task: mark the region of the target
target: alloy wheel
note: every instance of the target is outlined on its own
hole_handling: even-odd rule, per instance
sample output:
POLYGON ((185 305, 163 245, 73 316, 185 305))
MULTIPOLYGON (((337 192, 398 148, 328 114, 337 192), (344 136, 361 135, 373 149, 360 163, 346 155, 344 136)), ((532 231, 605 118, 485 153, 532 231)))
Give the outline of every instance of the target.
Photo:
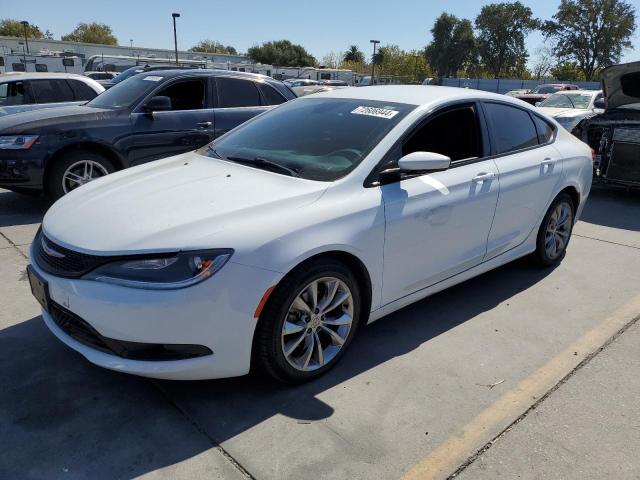
POLYGON ((70 165, 65 171, 63 175, 62 182, 63 191, 66 194, 76 188, 108 174, 108 170, 99 162, 92 160, 80 160, 70 165))
POLYGON ((300 371, 313 371, 327 364, 339 353, 347 339, 352 328, 354 311, 353 295, 344 281, 334 277, 324 277, 312 281, 303 288, 295 298, 290 306, 283 324, 281 334, 281 347, 285 358, 292 367, 300 371))
POLYGON ((570 237, 573 220, 572 209, 568 202, 562 201, 556 205, 548 220, 545 235, 545 251, 550 260, 558 258, 565 250, 570 237))

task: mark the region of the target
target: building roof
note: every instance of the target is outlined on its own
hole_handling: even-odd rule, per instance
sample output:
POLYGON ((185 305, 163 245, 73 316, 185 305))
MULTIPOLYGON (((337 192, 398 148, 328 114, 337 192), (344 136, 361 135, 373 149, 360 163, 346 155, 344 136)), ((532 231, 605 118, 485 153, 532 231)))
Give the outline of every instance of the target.
POLYGON ((64 79, 73 78, 84 80, 82 81, 88 80, 92 82, 93 80, 83 75, 71 73, 39 72, 7 72, 7 73, 0 75, 0 81, 9 80, 26 80, 43 79, 66 78, 64 79))

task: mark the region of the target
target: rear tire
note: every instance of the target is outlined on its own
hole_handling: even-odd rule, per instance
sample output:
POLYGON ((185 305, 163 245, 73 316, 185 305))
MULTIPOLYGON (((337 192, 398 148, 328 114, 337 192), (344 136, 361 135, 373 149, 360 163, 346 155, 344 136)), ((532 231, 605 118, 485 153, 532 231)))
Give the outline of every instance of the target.
POLYGON ((336 364, 350 344, 357 329, 361 316, 361 299, 360 288, 354 274, 343 264, 331 258, 322 258, 299 266, 284 278, 270 297, 261 314, 254 337, 253 362, 255 367, 278 381, 299 383, 311 380, 323 374, 336 364))
POLYGON ((555 265, 561 262, 566 253, 566 249, 570 241, 575 215, 575 208, 571 196, 566 193, 561 193, 555 198, 544 217, 537 235, 537 248, 531 257, 535 264, 542 267, 547 267, 555 265))
POLYGON ((68 153, 53 159, 51 167, 47 170, 44 182, 47 195, 53 200, 56 200, 78 187, 91 181, 115 171, 114 165, 104 156, 94 152, 81 150, 68 153))

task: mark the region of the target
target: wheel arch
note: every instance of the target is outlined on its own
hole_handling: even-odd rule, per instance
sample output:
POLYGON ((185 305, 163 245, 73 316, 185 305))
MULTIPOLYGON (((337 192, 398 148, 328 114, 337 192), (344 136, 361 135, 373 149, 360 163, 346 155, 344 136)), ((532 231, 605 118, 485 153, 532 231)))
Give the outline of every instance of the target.
POLYGON ((556 196, 556 197, 561 194, 566 193, 571 197, 574 209, 574 214, 578 212, 581 200, 581 196, 579 192, 575 186, 570 185, 561 190, 556 196))

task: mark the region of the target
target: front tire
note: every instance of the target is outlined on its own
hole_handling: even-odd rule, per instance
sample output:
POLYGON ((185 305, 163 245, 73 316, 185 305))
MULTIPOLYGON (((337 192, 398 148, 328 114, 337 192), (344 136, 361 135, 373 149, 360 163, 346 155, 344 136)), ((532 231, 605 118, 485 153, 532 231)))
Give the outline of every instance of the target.
POLYGON ((547 212, 541 224, 537 237, 537 247, 531 258, 540 266, 546 267, 558 264, 564 257, 571 237, 575 214, 575 208, 571 196, 565 193, 560 193, 552 203, 547 212))
POLYGON ((360 288, 354 274, 341 263, 331 258, 313 260, 296 268, 282 280, 269 299, 260 317, 254 340, 254 362, 263 372, 280 381, 295 383, 305 382, 323 374, 334 366, 342 356, 352 340, 361 317, 361 299, 360 288))
POLYGON ((78 151, 66 154, 59 158, 52 159, 53 164, 47 172, 45 180, 45 185, 46 191, 52 200, 56 200, 68 193, 76 188, 115 171, 113 164, 106 158, 98 153, 87 151, 78 151))

